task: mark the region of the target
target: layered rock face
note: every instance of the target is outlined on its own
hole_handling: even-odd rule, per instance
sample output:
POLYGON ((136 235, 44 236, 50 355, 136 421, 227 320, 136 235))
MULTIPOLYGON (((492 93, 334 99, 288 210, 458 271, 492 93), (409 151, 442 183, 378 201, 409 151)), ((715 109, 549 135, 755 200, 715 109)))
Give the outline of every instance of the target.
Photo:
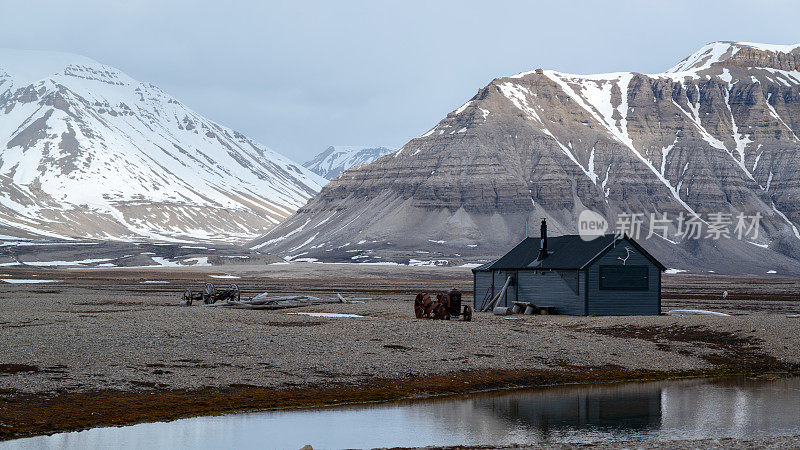
POLYGON ((707 217, 711 213, 762 215, 759 235, 740 239, 689 239, 652 237, 643 244, 671 267, 737 272, 797 271, 800 246, 800 74, 797 70, 800 47, 721 42, 709 44, 663 74, 624 73, 576 75, 540 70, 496 79, 426 133, 371 164, 350 169, 331 182, 304 208, 252 245, 293 258, 407 261, 426 254, 446 258, 488 259, 500 255, 525 236, 526 225, 546 216, 556 234, 577 233, 577 217, 585 208, 600 213, 613 225, 620 213, 643 213, 647 230, 649 213, 707 217))
POLYGON ((319 191, 325 180, 243 135, 200 116, 153 85, 134 80, 113 68, 73 54, 0 50, 0 237, 30 237, 245 242, 287 217, 319 191))

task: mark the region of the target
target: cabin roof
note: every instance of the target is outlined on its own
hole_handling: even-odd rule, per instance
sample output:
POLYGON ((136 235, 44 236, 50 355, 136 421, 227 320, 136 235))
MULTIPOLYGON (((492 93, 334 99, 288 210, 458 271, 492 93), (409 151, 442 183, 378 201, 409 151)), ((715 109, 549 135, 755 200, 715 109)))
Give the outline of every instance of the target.
POLYGON ((614 234, 607 234, 587 242, 578 235, 566 235, 547 238, 548 248, 548 256, 543 260, 539 260, 540 238, 534 237, 528 237, 499 259, 475 268, 473 272, 504 269, 556 269, 575 270, 584 268, 592 263, 621 240, 628 241, 662 271, 666 268, 638 244, 627 236, 617 238, 614 234))

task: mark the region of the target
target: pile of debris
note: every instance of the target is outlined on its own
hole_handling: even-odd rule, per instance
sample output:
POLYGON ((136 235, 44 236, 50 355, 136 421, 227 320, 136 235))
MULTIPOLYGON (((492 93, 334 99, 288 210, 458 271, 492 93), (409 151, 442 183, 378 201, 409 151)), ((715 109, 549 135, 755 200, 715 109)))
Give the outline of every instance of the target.
POLYGON ((218 301, 239 301, 241 298, 241 293, 237 284, 231 284, 230 286, 218 288, 212 283, 205 283, 203 289, 199 291, 192 290, 191 288, 187 288, 183 295, 183 301, 179 304, 182 306, 191 306, 193 302, 202 300, 205 305, 213 304, 218 301))
POLYGON ((492 311, 496 315, 509 315, 514 314, 537 315, 550 315, 555 314, 555 307, 551 306, 540 306, 530 302, 514 301, 512 307, 507 307, 495 306, 492 311))
POLYGON ((365 300, 370 300, 370 298, 357 298, 347 299, 339 294, 334 298, 322 298, 304 294, 296 295, 271 295, 267 293, 263 293, 248 299, 242 299, 240 290, 236 284, 220 287, 216 286, 212 283, 206 283, 202 291, 185 290, 180 306, 191 306, 194 301, 202 299, 204 306, 243 309, 274 310, 324 304, 361 303, 365 300))
POLYGON ((244 300, 228 300, 222 303, 207 305, 205 306, 225 307, 241 309, 249 309, 272 310, 292 308, 314 305, 325 304, 358 303, 363 303, 359 300, 369 300, 367 299, 346 299, 338 293, 336 298, 323 298, 307 295, 299 295, 279 296, 262 293, 250 299, 244 300))

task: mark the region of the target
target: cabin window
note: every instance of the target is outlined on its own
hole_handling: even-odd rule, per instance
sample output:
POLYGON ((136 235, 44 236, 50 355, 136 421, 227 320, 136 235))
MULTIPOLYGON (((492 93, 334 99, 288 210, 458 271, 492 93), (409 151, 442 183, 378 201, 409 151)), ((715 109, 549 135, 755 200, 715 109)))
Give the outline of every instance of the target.
POLYGON ((649 286, 649 273, 648 266, 614 265, 601 265, 599 268, 599 288, 606 290, 624 290, 647 291, 649 286))

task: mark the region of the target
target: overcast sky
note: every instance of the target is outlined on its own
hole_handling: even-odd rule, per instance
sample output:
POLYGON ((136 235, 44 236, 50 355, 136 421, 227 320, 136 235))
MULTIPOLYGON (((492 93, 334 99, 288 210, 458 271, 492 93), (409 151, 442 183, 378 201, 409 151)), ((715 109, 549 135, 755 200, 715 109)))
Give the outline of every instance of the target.
POLYGON ((244 133, 301 163, 332 144, 399 146, 426 131, 496 77, 542 67, 576 74, 619 71, 662 72, 709 41, 732 40, 787 44, 800 42, 800 4, 794 1, 569 1, 391 1, 280 1, 58 0, 0 0, 0 47, 63 51, 81 54, 118 68, 139 80, 154 83, 201 114, 244 133))

